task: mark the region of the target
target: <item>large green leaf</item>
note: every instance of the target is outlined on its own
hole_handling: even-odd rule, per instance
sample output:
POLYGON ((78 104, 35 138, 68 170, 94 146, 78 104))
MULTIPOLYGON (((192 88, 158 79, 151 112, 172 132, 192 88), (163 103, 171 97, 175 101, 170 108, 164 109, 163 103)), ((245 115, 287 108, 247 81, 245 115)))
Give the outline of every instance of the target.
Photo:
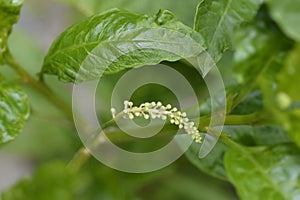
MULTIPOLYGON (((225 126, 223 131, 229 134, 231 138, 235 141, 247 146, 261 146, 259 145, 270 146, 285 143, 291 142, 288 136, 285 131, 280 128, 276 126, 225 126)), ((190 161, 198 168, 202 171, 208 174, 227 181, 227 177, 223 161, 224 154, 228 149, 228 147, 222 143, 217 143, 217 144, 210 153, 205 158, 201 159, 198 157, 201 144, 192 144, 192 145, 185 154, 190 161)))
MULTIPOLYGON (((201 0, 198 6, 197 11, 195 17, 194 29, 198 31, 202 35, 205 40, 206 44, 208 48, 208 52, 211 56, 214 61, 217 62, 220 60, 224 51, 232 47, 231 41, 235 29, 238 28, 241 23, 249 21, 254 17, 258 9, 262 2, 262 0, 238 0, 240 1, 232 0, 201 0)), ((205 70, 209 70, 209 68, 205 70)))
POLYGON ((198 55, 203 51, 202 37, 199 34, 177 20, 171 12, 167 11, 161 11, 156 15, 151 17, 136 14, 122 10, 114 9, 104 13, 95 15, 72 26, 59 36, 53 44, 44 60, 43 73, 54 74, 58 76, 61 81, 80 82, 86 80, 98 79, 103 73, 107 74, 117 72, 127 68, 139 67, 145 65, 157 64, 164 60, 169 61, 176 61, 183 58, 175 54, 181 53, 185 57, 190 57, 198 55), (80 68, 81 73, 77 74, 80 68))
POLYGON ((16 1, 10 0, 0 0, 0 64, 4 63, 3 62, 3 53, 7 51, 7 41, 6 43, 7 38, 11 31, 12 27, 12 25, 16 23, 18 21, 21 7, 22 5, 22 0, 14 0, 16 1))
POLYGON ((29 115, 29 104, 27 98, 27 96, 23 90, 17 86, 6 82, 4 78, 0 74, 0 143, 7 142, 14 139, 22 131, 25 121, 29 115))
POLYGON ((240 146, 243 150, 239 151, 236 149, 232 149, 226 152, 224 160, 226 169, 227 175, 236 188, 241 199, 248 200, 259 200, 263 199, 282 200, 298 200, 300 197, 300 151, 295 146, 286 144, 287 145, 280 145, 266 148, 262 147, 248 148, 240 146))
POLYGON ((266 0, 266 2, 268 6, 272 17, 278 24, 285 33, 286 34, 290 37, 297 41, 300 41, 300 28, 299 24, 300 12, 300 0, 283 0, 285 1, 279 0, 266 0))

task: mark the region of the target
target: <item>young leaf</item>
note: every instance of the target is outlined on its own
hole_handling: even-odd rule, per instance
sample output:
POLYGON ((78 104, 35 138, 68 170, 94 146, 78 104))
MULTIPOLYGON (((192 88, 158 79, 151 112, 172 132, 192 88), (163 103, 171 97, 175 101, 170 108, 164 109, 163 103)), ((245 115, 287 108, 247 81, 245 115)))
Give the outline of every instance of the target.
POLYGON ((103 73, 108 74, 117 72, 127 68, 139 67, 145 65, 157 64, 163 61, 176 61, 182 58, 173 52, 180 52, 187 57, 199 55, 203 50, 202 38, 199 34, 177 20, 171 12, 167 11, 161 11, 156 15, 152 17, 136 14, 122 10, 114 9, 104 13, 95 15, 72 26, 59 36, 53 44, 45 58, 42 72, 48 74, 54 74, 58 76, 60 80, 67 82, 80 82, 86 80, 91 80, 99 78, 103 73), (79 68, 82 73, 78 74, 79 68))
POLYGON ((269 8, 272 18, 276 21, 283 31, 286 34, 293 39, 297 41, 300 41, 300 28, 299 24, 300 12, 299 13, 300 7, 300 0, 283 0, 285 1, 279 0, 266 0, 266 2, 269 8))
POLYGON ((4 31, 5 31, 8 33, 11 29, 12 25, 14 24, 18 21, 21 7, 22 5, 22 0, 13 0, 15 1, 9 0, 0 0, 0 28, 1 32, 4 31), (4 30, 5 28, 6 30, 4 30))
POLYGON ((224 160, 227 175, 236 188, 241 199, 248 200, 248 199, 255 200, 265 199, 280 200, 294 200, 299 199, 300 195, 300 151, 295 146, 288 144, 265 148, 263 147, 248 148, 240 146, 243 151, 237 151, 236 149, 232 149, 226 152, 224 160))
MULTIPOLYGON (((254 17, 258 9, 262 2, 262 0, 238 0, 240 1, 232 0, 201 0, 197 8, 194 25, 194 29, 200 33, 203 37, 208 48, 208 51, 214 61, 217 62, 220 60, 224 51, 232 47, 231 40, 234 31, 241 23, 249 21, 254 17)), ((209 68, 204 71, 210 70, 209 68)))
POLYGON ((9 0, 0 0, 0 64, 3 63, 3 53, 7 51, 7 46, 6 42, 7 38, 11 31, 12 27, 12 25, 16 23, 18 21, 21 7, 22 5, 22 0, 17 0, 13 1, 9 0))
POLYGON ((17 86, 6 82, 4 78, 0 74, 0 144, 7 142, 14 139, 22 131, 25 121, 29 115, 29 104, 27 98, 27 96, 23 90, 17 86))

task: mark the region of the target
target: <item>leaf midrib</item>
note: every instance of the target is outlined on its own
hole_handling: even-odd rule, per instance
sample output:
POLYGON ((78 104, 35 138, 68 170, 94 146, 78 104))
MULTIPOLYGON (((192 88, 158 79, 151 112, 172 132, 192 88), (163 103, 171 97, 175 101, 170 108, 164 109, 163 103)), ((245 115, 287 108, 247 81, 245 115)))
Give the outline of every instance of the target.
POLYGON ((281 197, 287 198, 284 193, 281 192, 281 191, 273 181, 267 176, 266 177, 265 171, 261 166, 255 159, 252 154, 247 151, 242 147, 239 147, 240 151, 244 153, 243 154, 248 161, 249 161, 255 166, 257 170, 262 176, 277 192, 283 196, 281 197))
MULTIPOLYGON (((58 54, 60 54, 62 52, 74 49, 76 49, 89 46, 95 46, 99 44, 99 45, 107 43, 124 42, 130 42, 134 43, 135 42, 143 42, 147 41, 152 42, 158 41, 157 42, 165 44, 176 44, 178 45, 183 43, 175 42, 169 42, 161 40, 151 40, 153 41, 147 40, 105 40, 103 41, 98 41, 87 43, 82 43, 78 45, 73 45, 69 47, 61 49, 57 51, 49 57, 48 56, 47 60, 50 60, 58 54)), ((195 43, 195 47, 198 46, 204 49, 196 40, 195 43)), ((150 30, 149 28, 148 30, 150 30)), ((117 36, 116 38, 118 38, 117 36)))
POLYGON ((216 37, 215 38, 216 34, 220 28, 223 23, 224 20, 227 15, 228 12, 231 4, 232 2, 232 0, 229 0, 225 8, 224 13, 221 17, 219 21, 212 37, 209 43, 209 48, 214 41, 215 41, 216 37))

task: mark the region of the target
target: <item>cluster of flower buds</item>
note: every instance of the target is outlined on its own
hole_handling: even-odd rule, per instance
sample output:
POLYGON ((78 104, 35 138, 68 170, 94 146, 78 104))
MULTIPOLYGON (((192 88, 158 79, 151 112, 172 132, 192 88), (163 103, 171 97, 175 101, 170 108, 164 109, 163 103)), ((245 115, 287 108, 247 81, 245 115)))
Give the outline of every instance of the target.
POLYGON ((173 107, 169 104, 165 106, 160 102, 153 102, 149 103, 147 102, 140 105, 139 107, 133 106, 133 102, 127 101, 128 100, 124 101, 124 111, 123 109, 124 118, 133 119, 136 117, 142 117, 146 119, 153 118, 151 119, 156 119, 156 118, 164 120, 170 119, 170 123, 173 124, 177 125, 179 128, 183 128, 187 133, 191 135, 193 140, 198 143, 202 142, 201 141, 201 137, 197 128, 194 123, 190 121, 187 117, 185 112, 183 112, 179 111, 176 107, 173 107))

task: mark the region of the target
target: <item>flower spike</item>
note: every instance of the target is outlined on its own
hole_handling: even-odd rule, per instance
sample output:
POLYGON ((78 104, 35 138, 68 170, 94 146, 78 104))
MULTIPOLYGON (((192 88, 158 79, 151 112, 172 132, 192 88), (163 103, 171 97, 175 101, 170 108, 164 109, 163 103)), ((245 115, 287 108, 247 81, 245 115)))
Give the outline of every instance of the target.
POLYGON ((147 102, 142 104, 138 107, 137 106, 133 106, 133 102, 127 101, 128 100, 124 101, 123 117, 129 119, 134 119, 134 117, 142 117, 146 119, 150 118, 154 119, 159 118, 157 119, 165 120, 170 119, 170 123, 173 124, 177 125, 179 128, 184 129, 187 133, 191 135, 193 140, 198 143, 201 143, 201 139, 202 139, 199 132, 197 128, 194 124, 194 122, 191 122, 187 117, 186 113, 184 112, 179 111, 176 107, 173 107, 169 104, 165 106, 160 102, 150 102, 152 103, 147 102))

